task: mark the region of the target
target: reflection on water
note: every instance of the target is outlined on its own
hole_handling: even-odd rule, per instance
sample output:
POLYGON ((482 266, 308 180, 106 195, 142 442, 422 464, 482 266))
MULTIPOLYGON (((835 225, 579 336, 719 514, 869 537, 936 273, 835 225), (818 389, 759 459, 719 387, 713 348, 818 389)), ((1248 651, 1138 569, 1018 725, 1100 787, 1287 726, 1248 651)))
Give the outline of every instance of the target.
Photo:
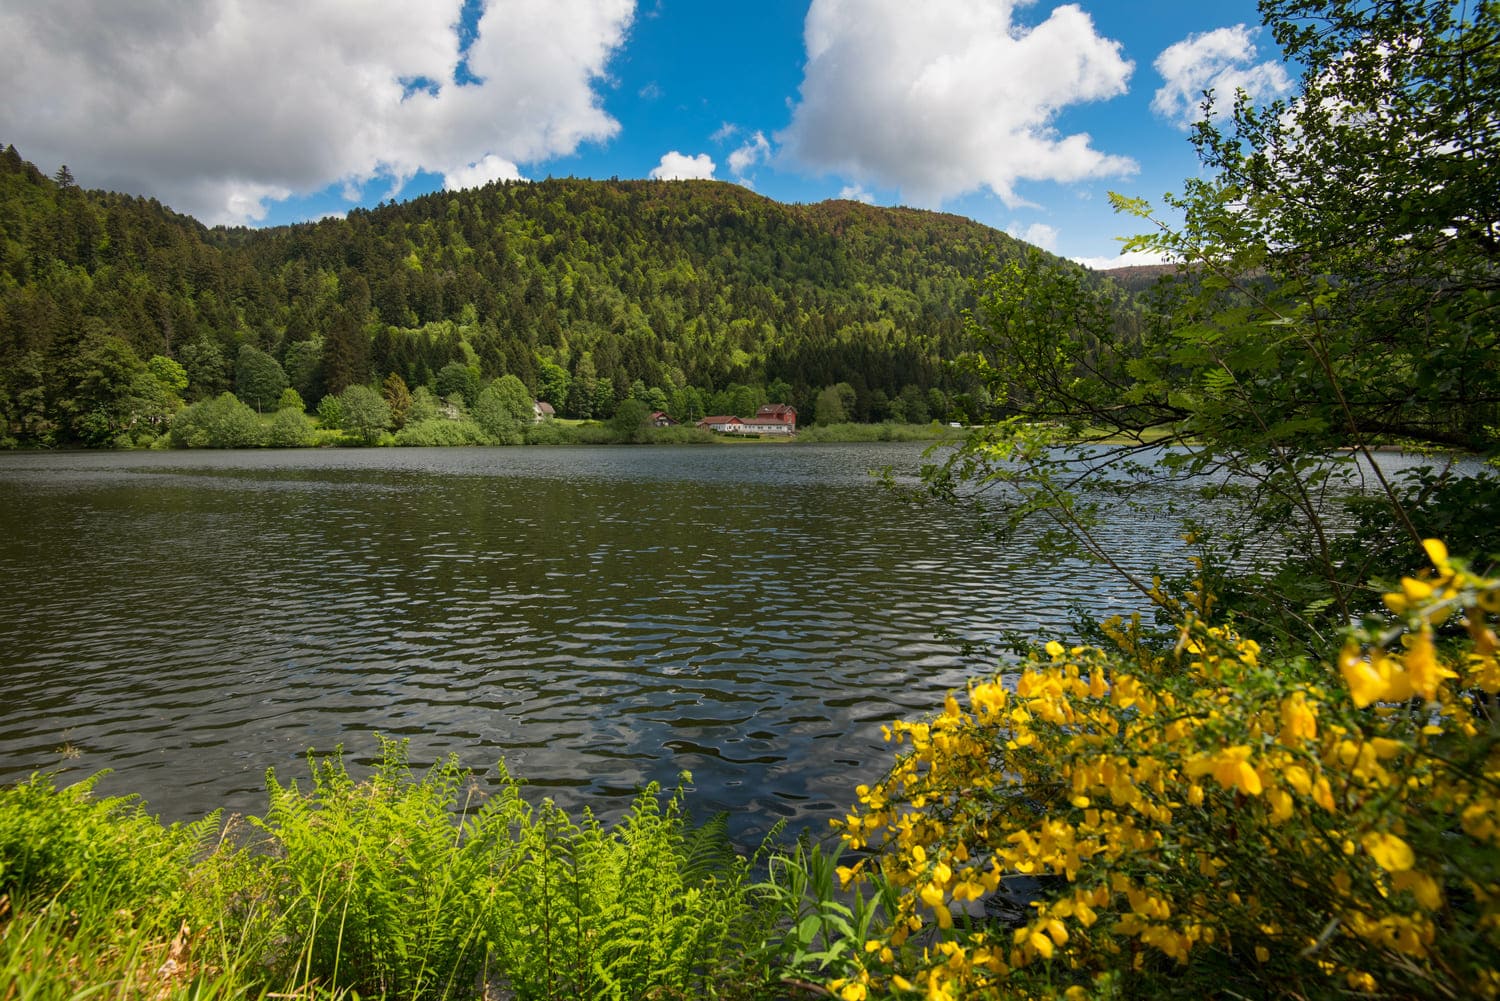
MULTIPOLYGON (((690 448, 508 449, 0 455, 0 576, 6 583, 0 629, 0 782, 59 765, 78 775, 113 767, 103 792, 138 792, 164 817, 194 817, 214 808, 262 811, 264 769, 298 776, 303 752, 344 743, 357 763, 375 751, 371 732, 410 737, 415 763, 453 751, 479 771, 503 756, 512 770, 566 806, 616 804, 645 783, 693 772, 694 811, 731 810, 734 833, 750 838, 780 817, 821 824, 889 760, 879 724, 928 710, 987 662, 960 653, 962 641, 989 641, 1005 630, 1065 629, 1067 601, 1081 599, 1103 614, 1137 603, 1105 570, 1077 565, 1045 580, 977 537, 959 513, 912 505, 873 482, 866 470, 888 464, 909 475, 920 464, 920 445, 780 445, 690 448)), ((1173 551, 1173 526, 1135 520, 1112 528, 1143 566, 1173 551)))

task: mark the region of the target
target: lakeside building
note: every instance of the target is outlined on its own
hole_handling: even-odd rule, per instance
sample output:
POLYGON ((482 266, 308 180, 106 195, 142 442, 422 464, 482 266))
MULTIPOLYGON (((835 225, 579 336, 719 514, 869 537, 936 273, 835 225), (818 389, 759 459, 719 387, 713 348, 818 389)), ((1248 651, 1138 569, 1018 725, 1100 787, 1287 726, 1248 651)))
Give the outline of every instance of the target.
POLYGON ((728 434, 779 435, 791 436, 796 433, 796 409, 786 404, 769 404, 759 408, 755 416, 749 419, 731 415, 717 415, 705 417, 697 423, 697 427, 728 434))

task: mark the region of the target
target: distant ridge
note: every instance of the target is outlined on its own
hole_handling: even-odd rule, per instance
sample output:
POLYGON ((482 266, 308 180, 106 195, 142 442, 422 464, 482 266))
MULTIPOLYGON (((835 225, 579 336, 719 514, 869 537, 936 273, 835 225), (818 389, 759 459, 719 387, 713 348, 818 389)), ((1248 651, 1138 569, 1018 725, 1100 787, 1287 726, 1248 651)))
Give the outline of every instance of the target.
POLYGON ((264 229, 208 228, 147 198, 86 190, 42 174, 11 146, 0 153, 0 219, 5 237, 0 279, 0 439, 61 441, 78 439, 88 411, 112 412, 135 368, 157 354, 178 361, 187 372, 189 402, 234 388, 236 356, 247 345, 275 358, 308 405, 352 383, 378 384, 393 372, 410 386, 435 385, 438 372, 455 362, 471 367, 481 382, 511 373, 566 416, 608 417, 617 402, 643 389, 711 396, 737 387, 813 412, 818 392, 842 382, 853 390, 852 420, 944 417, 963 408, 978 384, 953 363, 967 348, 966 320, 973 280, 1026 246, 1008 235, 958 215, 842 200, 783 205, 731 182, 552 179, 430 194, 322 220, 264 229), (107 355, 119 369, 116 382, 89 380, 81 373, 107 355))

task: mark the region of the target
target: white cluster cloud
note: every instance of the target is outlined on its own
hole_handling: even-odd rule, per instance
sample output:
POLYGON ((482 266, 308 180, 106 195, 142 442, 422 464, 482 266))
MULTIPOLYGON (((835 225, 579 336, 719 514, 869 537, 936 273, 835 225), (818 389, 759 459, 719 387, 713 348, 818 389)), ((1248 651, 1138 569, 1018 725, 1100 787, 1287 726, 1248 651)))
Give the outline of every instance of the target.
POLYGON ((1037 222, 1023 228, 1018 224, 1014 224, 1007 229, 1008 234, 1027 243, 1048 251, 1056 251, 1059 232, 1055 227, 1044 223, 1037 222))
POLYGON ((1058 114, 1070 105, 1108 99, 1124 93, 1133 67, 1117 42, 1099 36, 1089 16, 1075 4, 1060 5, 1038 24, 1021 23, 1014 15, 1024 0, 813 0, 804 25, 807 60, 801 95, 790 126, 776 137, 787 155, 812 168, 876 186, 899 188, 903 199, 925 206, 986 186, 1010 206, 1022 204, 1015 185, 1024 180, 1072 181, 1133 173, 1137 165, 1129 158, 1097 150, 1087 134, 1061 134, 1055 125, 1058 114))
POLYGON ((875 199, 873 194, 867 191, 860 185, 847 185, 842 187, 838 195, 839 199, 853 200, 867 204, 874 204, 875 199))
POLYGON ((747 174, 753 167, 770 159, 772 152, 770 144, 763 132, 757 130, 746 142, 729 154, 728 161, 729 167, 734 176, 743 183, 747 182, 747 174))
POLYGON ((1257 49, 1254 40, 1258 30, 1241 24, 1189 36, 1164 50, 1153 63, 1165 82, 1154 94, 1152 108, 1157 114, 1185 129, 1199 118, 1203 92, 1213 89, 1217 101, 1226 108, 1241 88, 1255 99, 1273 98, 1291 91, 1292 82, 1284 68, 1275 61, 1256 63, 1257 49))
POLYGON ((486 0, 475 39, 464 54, 456 30, 464 0, 216 0, 75 0, 67 4, 21 3, 0 7, 0 136, 40 166, 66 162, 85 185, 152 194, 209 222, 247 223, 264 217, 268 202, 342 182, 348 194, 375 177, 388 177, 396 187, 419 170, 441 172, 451 188, 519 174, 515 164, 573 152, 581 142, 612 137, 620 127, 604 110, 595 87, 630 26, 635 0, 486 0), (476 83, 454 84, 455 71, 464 57, 476 83))
POLYGON ((1134 251, 1113 256, 1079 257, 1069 258, 1074 262, 1095 270, 1106 271, 1120 268, 1170 263, 1165 255, 1151 251, 1134 251))
MULTIPOLYGON (((474 163, 448 171, 444 174, 444 188, 449 191, 481 187, 493 181, 506 180, 524 180, 517 165, 510 161, 493 154, 489 154, 474 163)), ((357 194, 346 193, 346 199, 352 201, 357 200, 357 194)))
POLYGON ((689 156, 674 150, 663 155, 658 165, 650 171, 650 178, 659 180, 713 179, 716 167, 711 157, 706 153, 689 156))

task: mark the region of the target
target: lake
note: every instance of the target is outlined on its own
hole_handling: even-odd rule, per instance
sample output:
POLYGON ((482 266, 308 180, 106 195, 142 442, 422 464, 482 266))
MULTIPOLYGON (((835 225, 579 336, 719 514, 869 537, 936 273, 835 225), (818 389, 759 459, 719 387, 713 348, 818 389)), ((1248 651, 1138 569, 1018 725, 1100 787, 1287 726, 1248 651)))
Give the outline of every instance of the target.
MULTIPOLYGON (((1009 630, 1067 632, 1067 603, 1079 599, 1101 615, 1138 608, 1141 600, 1103 569, 1074 563, 1046 574, 1020 566, 1024 538, 1008 549, 979 535, 961 511, 912 504, 868 475, 884 465, 914 483, 923 445, 887 444, 0 454, 0 678, 0 782, 17 781, 36 769, 62 769, 68 781, 110 767, 102 793, 139 793, 163 819, 195 818, 215 808, 262 813, 267 766, 284 780, 305 775, 304 752, 343 745, 353 766, 369 765, 377 733, 410 738, 412 761, 422 766, 451 751, 478 772, 502 758, 535 794, 611 816, 643 785, 692 771, 694 814, 728 810, 737 840, 752 840, 779 818, 818 830, 891 760, 879 726, 940 708, 943 695, 994 662, 965 649, 1009 630)), ((1134 520, 1111 530, 1140 567, 1177 551, 1173 524, 1134 520)))

